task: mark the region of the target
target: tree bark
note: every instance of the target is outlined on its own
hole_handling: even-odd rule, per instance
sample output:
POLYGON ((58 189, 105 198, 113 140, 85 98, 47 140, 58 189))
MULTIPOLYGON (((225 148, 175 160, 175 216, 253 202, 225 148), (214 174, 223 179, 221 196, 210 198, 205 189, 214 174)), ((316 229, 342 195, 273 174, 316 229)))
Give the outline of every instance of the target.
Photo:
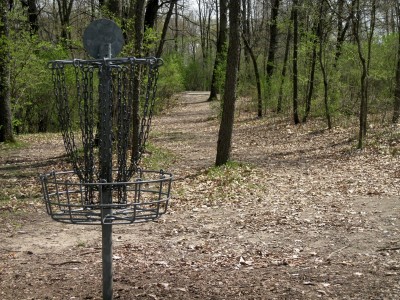
POLYGON ((0 73, 0 142, 15 142, 12 127, 12 115, 11 111, 10 88, 10 68, 9 63, 10 59, 9 48, 9 39, 8 16, 8 11, 11 7, 12 2, 5 1, 1 1, 0 4, 0 73))
POLYGON ((323 16, 325 15, 326 9, 323 1, 320 6, 319 17, 318 31, 319 47, 319 53, 318 55, 321 72, 323 76, 324 96, 325 115, 327 120, 328 129, 332 129, 332 125, 330 109, 329 102, 329 90, 328 77, 323 57, 323 53, 324 43, 326 40, 327 33, 322 32, 324 27, 325 27, 323 23, 323 16))
POLYGON ((292 75, 293 83, 293 119, 295 124, 299 124, 300 122, 298 111, 298 55, 298 0, 293 0, 293 77, 292 75))
MULTIPOLYGON (((159 6, 158 0, 150 0, 147 2, 144 20, 144 24, 145 28, 154 28, 159 6)), ((143 1, 137 0, 136 2, 145 2, 143 1)))
POLYGON ((165 19, 163 28, 159 44, 156 54, 156 57, 161 57, 166 36, 168 30, 168 26, 172 15, 174 10, 174 6, 177 5, 177 0, 171 0, 170 2, 170 6, 165 19))
POLYGON ((277 21, 279 10, 280 0, 273 0, 271 10, 270 36, 270 40, 268 53, 268 57, 266 69, 266 80, 268 95, 270 95, 270 81, 274 71, 275 67, 275 56, 278 44, 278 30, 277 21))
MULTIPOLYGON (((278 44, 278 32, 277 21, 279 10, 280 0, 273 0, 271 8, 271 20, 269 28, 270 38, 268 53, 267 63, 266 68, 266 96, 267 102, 271 95, 271 80, 275 67, 275 56, 278 44)), ((266 110, 266 103, 265 104, 265 112, 266 110)))
MULTIPOLYGON (((134 87, 133 92, 132 123, 132 157, 133 161, 137 161, 139 157, 139 146, 140 118, 139 113, 140 105, 139 101, 140 89, 140 84, 141 74, 139 69, 137 68, 135 73, 133 85, 134 87)), ((135 1, 134 10, 134 29, 135 33, 134 48, 134 56, 141 57, 143 53, 143 45, 145 17, 145 10, 144 1, 135 1)))
POLYGON ((70 33, 68 29, 68 28, 70 24, 70 18, 74 2, 74 0, 63 0, 57 0, 59 16, 60 17, 61 29, 61 37, 65 45, 70 38, 70 33))
POLYGON ((137 57, 141 57, 142 56, 142 52, 144 33, 145 8, 144 1, 135 1, 135 3, 133 7, 134 9, 132 13, 134 16, 134 31, 135 35, 134 46, 134 53, 133 55, 137 57))
POLYGON ((27 8, 28 20, 28 22, 30 26, 30 31, 31 35, 32 35, 36 34, 39 28, 38 21, 38 17, 39 13, 37 5, 37 0, 28 0, 26 1, 21 1, 22 6, 27 8))
MULTIPOLYGON (((247 0, 242 0, 241 21, 242 19, 242 36, 243 36, 247 39, 251 38, 250 37, 250 20, 248 19, 249 13, 248 15, 248 11, 250 8, 247 4, 247 0)), ((249 62, 249 53, 247 47, 245 47, 244 50, 244 56, 246 64, 246 66, 249 62)))
POLYGON ((349 27, 352 16, 353 13, 351 8, 349 15, 346 20, 345 26, 343 27, 344 12, 344 8, 345 0, 338 0, 337 23, 337 31, 336 46, 334 62, 333 66, 334 66, 335 69, 337 67, 337 63, 342 52, 342 45, 345 39, 346 33, 349 27))
POLYGON ((394 107, 392 121, 393 123, 397 123, 399 121, 400 115, 400 6, 398 2, 396 5, 396 12, 398 20, 397 24, 398 38, 397 58, 396 77, 396 82, 394 96, 394 107))
POLYGON ((225 164, 229 160, 231 151, 231 145, 233 128, 236 97, 236 92, 240 52, 240 1, 230 1, 229 7, 230 11, 229 20, 230 25, 229 40, 226 75, 225 80, 225 86, 221 122, 219 130, 217 146, 216 165, 217 166, 225 164))
POLYGON ((224 51, 225 53, 225 46, 227 39, 227 11, 228 9, 227 4, 227 0, 220 0, 220 6, 219 13, 220 11, 219 22, 219 29, 217 41, 216 54, 212 76, 211 83, 210 91, 210 95, 207 101, 212 101, 217 100, 217 95, 219 91, 218 89, 217 76, 218 71, 220 67, 223 63, 225 56, 224 51))
POLYGON ((279 114, 282 110, 283 92, 283 86, 286 75, 287 69, 287 64, 289 55, 290 47, 290 42, 292 34, 292 30, 290 26, 287 31, 287 36, 285 46, 285 51, 284 56, 283 65, 281 73, 281 80, 279 90, 278 100, 277 107, 277 111, 279 114))
POLYGON ((361 41, 360 36, 360 32, 361 27, 360 22, 361 18, 360 7, 360 0, 356 0, 356 11, 357 13, 353 27, 354 31, 354 36, 356 40, 358 51, 359 58, 362 66, 362 71, 360 81, 361 85, 360 92, 361 96, 359 118, 359 136, 357 149, 362 149, 364 146, 364 142, 366 137, 367 129, 368 101, 368 80, 371 57, 371 50, 372 40, 374 32, 375 22, 375 12, 376 4, 375 0, 372 0, 371 7, 371 12, 369 28, 367 58, 363 54, 361 41))
POLYGON ((246 49, 247 49, 253 64, 254 71, 255 75, 257 90, 257 115, 260 119, 262 116, 262 101, 261 84, 260 75, 259 73, 257 59, 244 34, 243 33, 242 38, 243 39, 246 49))
POLYGON ((120 0, 108 0, 106 5, 109 12, 115 17, 121 17, 121 11, 120 0))
MULTIPOLYGON (((320 37, 320 24, 321 20, 318 20, 317 26, 316 24, 313 31, 313 40, 312 51, 311 66, 309 78, 308 82, 308 86, 306 98, 306 106, 305 113, 303 117, 303 122, 305 123, 306 122, 311 110, 311 105, 314 88, 315 71, 317 58, 317 50, 318 40, 320 37)), ((321 7, 324 3, 323 1, 320 3, 321 7)))

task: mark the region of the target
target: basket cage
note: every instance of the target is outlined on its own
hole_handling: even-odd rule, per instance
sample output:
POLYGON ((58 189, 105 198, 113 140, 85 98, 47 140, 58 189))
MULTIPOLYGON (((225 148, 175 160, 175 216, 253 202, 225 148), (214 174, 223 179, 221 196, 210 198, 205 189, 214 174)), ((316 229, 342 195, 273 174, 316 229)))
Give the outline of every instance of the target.
POLYGON ((66 223, 87 224, 120 224, 133 223, 153 220, 159 217, 167 211, 169 201, 172 178, 172 174, 161 171, 140 170, 136 173, 138 178, 129 182, 118 182, 108 183, 104 182, 92 183, 88 183, 80 182, 76 172, 72 171, 60 172, 53 172, 41 175, 43 194, 47 212, 54 220, 66 223), (106 204, 102 203, 103 194, 109 190, 112 200, 106 204))
POLYGON ((110 58, 87 60, 59 60, 50 62, 49 66, 52 71, 55 97, 59 123, 68 157, 73 167, 73 171, 54 172, 40 176, 47 212, 54 219, 61 222, 85 224, 114 224, 138 222, 155 219, 166 212, 170 195, 172 174, 161 171, 143 171, 138 166, 144 151, 151 124, 157 89, 158 68, 163 63, 160 58, 110 58), (69 88, 68 79, 73 74, 75 88, 69 88), (77 110, 79 116, 73 116, 77 110))

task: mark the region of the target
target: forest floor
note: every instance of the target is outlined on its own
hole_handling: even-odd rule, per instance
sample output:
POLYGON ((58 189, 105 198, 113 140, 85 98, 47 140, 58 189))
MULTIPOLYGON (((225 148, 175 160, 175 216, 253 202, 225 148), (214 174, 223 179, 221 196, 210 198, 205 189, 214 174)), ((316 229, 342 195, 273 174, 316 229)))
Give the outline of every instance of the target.
MULTIPOLYGON (((371 123, 368 143, 364 151, 356 150, 357 127, 345 126, 326 130, 322 121, 313 121, 296 127, 286 118, 257 119, 247 113, 239 103, 233 138, 232 162, 225 167, 214 168, 219 123, 213 106, 206 102, 206 93, 187 93, 179 96, 175 106, 154 119, 150 143, 166 153, 165 169, 174 173, 173 195, 168 213, 156 222, 113 227, 114 299, 386 299, 400 299, 400 128, 371 123)), ((19 136, 19 147, 0 145, 0 300, 43 299, 101 299, 101 229, 96 226, 69 225, 52 221, 46 214, 42 203, 38 173, 65 168, 63 144, 58 134, 19 136)))

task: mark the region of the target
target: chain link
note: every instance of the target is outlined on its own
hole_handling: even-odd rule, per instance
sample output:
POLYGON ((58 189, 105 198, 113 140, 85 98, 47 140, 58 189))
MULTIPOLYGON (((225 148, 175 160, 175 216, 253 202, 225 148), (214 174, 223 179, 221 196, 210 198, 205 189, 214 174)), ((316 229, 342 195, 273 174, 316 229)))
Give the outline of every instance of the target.
MULTIPOLYGON (((83 183, 96 182, 103 180, 121 182, 127 182, 138 170, 138 165, 144 151, 149 134, 156 97, 159 61, 153 58, 145 59, 128 58, 128 59, 99 60, 89 61, 80 60, 68 61, 51 61, 52 77, 60 127, 64 141, 64 146, 73 166, 75 172, 83 183), (72 65, 74 69, 76 99, 68 94, 74 90, 67 87, 66 65, 72 65), (80 132, 75 132, 74 109, 78 105, 80 132), (112 170, 117 169, 116 178, 112 178, 112 170), (95 92, 95 84, 98 84, 98 93, 95 92), (80 134, 80 143, 77 138, 80 134)), ((126 191, 118 190, 118 203, 125 203, 126 191)), ((89 189, 85 192, 85 199, 92 199, 93 190, 89 189)))

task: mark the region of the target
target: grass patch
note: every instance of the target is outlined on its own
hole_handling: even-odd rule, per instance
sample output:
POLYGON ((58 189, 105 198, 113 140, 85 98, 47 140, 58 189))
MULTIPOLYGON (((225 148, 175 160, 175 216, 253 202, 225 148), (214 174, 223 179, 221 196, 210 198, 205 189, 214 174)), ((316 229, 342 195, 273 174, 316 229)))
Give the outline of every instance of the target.
POLYGON ((11 151, 13 150, 25 148, 29 145, 27 142, 19 140, 14 141, 16 142, 4 142, 0 143, 0 153, 4 151, 5 152, 11 151))
POLYGON ((159 170, 163 169, 164 170, 170 166, 173 162, 175 158, 174 154, 172 152, 162 148, 158 147, 151 143, 146 144, 146 149, 144 157, 142 159, 142 164, 146 169, 155 170, 159 170))
POLYGON ((224 165, 220 166, 216 166, 209 168, 206 172, 208 179, 216 182, 222 185, 229 184, 233 182, 238 182, 242 181, 246 174, 251 172, 251 168, 249 165, 242 163, 233 161, 229 161, 224 165))

